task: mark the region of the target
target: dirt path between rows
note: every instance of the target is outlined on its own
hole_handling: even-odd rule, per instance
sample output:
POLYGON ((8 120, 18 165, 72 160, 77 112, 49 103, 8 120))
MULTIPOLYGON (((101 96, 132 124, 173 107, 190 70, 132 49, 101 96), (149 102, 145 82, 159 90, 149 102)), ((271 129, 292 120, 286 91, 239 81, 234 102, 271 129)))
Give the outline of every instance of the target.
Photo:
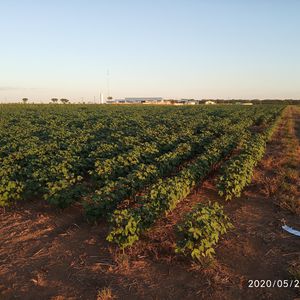
POLYGON ((300 296, 298 288, 249 288, 247 283, 249 279, 290 279, 289 266, 292 262, 300 261, 300 239, 281 230, 282 218, 290 225, 300 228, 300 221, 298 216, 285 209, 279 207, 274 198, 266 194, 275 169, 279 167, 285 156, 283 143, 286 132, 287 120, 292 119, 295 125, 295 135, 299 138, 300 111, 294 108, 288 108, 285 116, 272 140, 268 145, 265 157, 256 169, 253 181, 241 198, 226 203, 219 198, 214 187, 214 179, 206 181, 198 191, 180 203, 178 207, 166 217, 162 218, 133 248, 123 253, 107 243, 105 239, 108 229, 106 224, 91 225, 85 222, 80 207, 69 208, 64 211, 54 210, 43 203, 26 203, 0 214, 0 299, 97 299, 97 294, 105 288, 109 288, 117 299, 263 299, 294 299, 300 296), (235 225, 234 229, 222 239, 217 248, 215 261, 212 265, 200 266, 192 263, 186 258, 174 255, 174 225, 196 202, 215 200, 225 205, 225 209, 235 225))

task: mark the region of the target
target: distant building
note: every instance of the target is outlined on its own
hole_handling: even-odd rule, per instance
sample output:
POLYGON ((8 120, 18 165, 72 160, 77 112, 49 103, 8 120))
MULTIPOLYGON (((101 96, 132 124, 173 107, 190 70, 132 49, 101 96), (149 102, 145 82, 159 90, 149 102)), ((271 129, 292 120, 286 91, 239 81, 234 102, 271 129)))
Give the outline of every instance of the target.
POLYGON ((111 104, 118 103, 125 103, 125 99, 110 99, 112 100, 108 100, 105 102, 111 104))
POLYGON ((126 98, 120 99, 107 100, 106 103, 111 104, 145 104, 166 105, 192 105, 199 104, 199 101, 197 101, 193 99, 183 99, 179 100, 171 99, 164 99, 161 97, 136 97, 128 98, 130 97, 126 98))
POLYGON ((197 101, 194 99, 187 99, 183 98, 180 100, 179 101, 184 103, 185 104, 189 105, 193 105, 197 104, 197 101))
POLYGON ((249 102, 235 102, 236 105, 253 105, 253 103, 249 102))
POLYGON ((163 104, 163 98, 159 97, 139 97, 141 98, 135 97, 131 97, 133 98, 128 98, 118 99, 108 100, 107 103, 112 104, 150 104, 163 104))
POLYGON ((130 97, 132 98, 128 97, 130 98, 125 98, 125 102, 128 103, 158 103, 163 101, 163 98, 161 97, 130 97))
POLYGON ((217 104, 213 101, 210 100, 206 101, 205 100, 205 105, 212 105, 217 104))

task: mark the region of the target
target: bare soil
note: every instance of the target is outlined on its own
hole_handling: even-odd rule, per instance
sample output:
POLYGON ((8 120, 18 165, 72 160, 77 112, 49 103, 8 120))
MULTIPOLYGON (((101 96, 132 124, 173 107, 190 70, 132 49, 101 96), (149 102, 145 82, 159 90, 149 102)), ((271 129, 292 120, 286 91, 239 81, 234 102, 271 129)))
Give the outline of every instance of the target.
POLYGON ((218 196, 214 186, 214 177, 204 182, 202 186, 185 200, 181 202, 173 212, 164 217, 131 248, 124 253, 106 242, 105 237, 108 231, 107 224, 103 222, 96 225, 88 224, 83 217, 80 206, 74 206, 62 211, 54 209, 41 201, 22 204, 0 213, 0 299, 97 299, 104 288, 110 288, 113 296, 117 299, 293 299, 300 297, 299 288, 248 288, 248 279, 292 279, 288 269, 291 263, 300 260, 300 238, 284 232, 281 227, 283 218, 289 226, 300 228, 299 216, 279 206, 275 195, 270 192, 272 185, 276 185, 276 170, 281 168, 283 173, 287 148, 284 141, 288 119, 292 119, 294 126, 294 139, 297 140, 299 154, 300 118, 300 110, 293 107, 289 107, 272 140, 268 145, 266 155, 255 171, 253 182, 245 191, 242 197, 226 203, 218 196), (174 226, 196 203, 210 200, 224 204, 226 212, 236 227, 223 237, 216 250, 217 254, 214 261, 205 265, 197 265, 186 258, 174 254, 174 245, 175 241, 174 226))

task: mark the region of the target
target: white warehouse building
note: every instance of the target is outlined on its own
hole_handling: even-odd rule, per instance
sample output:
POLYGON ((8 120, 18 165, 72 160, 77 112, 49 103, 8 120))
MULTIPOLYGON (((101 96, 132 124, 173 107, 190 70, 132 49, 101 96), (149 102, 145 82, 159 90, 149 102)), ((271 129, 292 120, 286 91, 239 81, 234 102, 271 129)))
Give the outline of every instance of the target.
POLYGON ((150 102, 155 103, 164 101, 162 97, 131 97, 133 98, 129 97, 131 98, 124 98, 125 102, 130 103, 141 103, 150 102))

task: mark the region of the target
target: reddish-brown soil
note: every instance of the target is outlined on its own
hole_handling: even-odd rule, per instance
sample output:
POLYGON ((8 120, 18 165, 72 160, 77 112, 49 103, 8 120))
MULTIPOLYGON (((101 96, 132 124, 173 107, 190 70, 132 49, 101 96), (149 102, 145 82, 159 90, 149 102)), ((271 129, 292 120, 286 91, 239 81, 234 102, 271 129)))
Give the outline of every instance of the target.
POLYGON ((80 207, 74 206, 63 211, 55 210, 42 202, 26 203, 0 213, 0 299, 97 299, 98 292, 105 288, 110 288, 116 299, 294 299, 300 296, 298 288, 249 288, 247 283, 249 279, 292 279, 288 269, 291 262, 300 261, 300 238, 287 233, 281 229, 282 219, 290 226, 300 228, 299 216, 279 206, 275 196, 267 192, 275 169, 282 168, 287 148, 284 144, 284 137, 287 121, 290 117, 295 125, 295 139, 299 138, 300 110, 289 108, 272 140, 268 145, 266 155, 255 171, 253 181, 241 198, 226 203, 218 196, 214 186, 214 178, 209 179, 192 195, 180 203, 174 211, 162 219, 129 250, 124 253, 104 241, 109 228, 106 223, 92 225, 85 222, 80 207), (193 263, 188 259, 174 254, 174 225, 198 202, 208 200, 218 201, 223 204, 235 227, 221 241, 217 247, 215 261, 209 264, 201 266, 193 263))

